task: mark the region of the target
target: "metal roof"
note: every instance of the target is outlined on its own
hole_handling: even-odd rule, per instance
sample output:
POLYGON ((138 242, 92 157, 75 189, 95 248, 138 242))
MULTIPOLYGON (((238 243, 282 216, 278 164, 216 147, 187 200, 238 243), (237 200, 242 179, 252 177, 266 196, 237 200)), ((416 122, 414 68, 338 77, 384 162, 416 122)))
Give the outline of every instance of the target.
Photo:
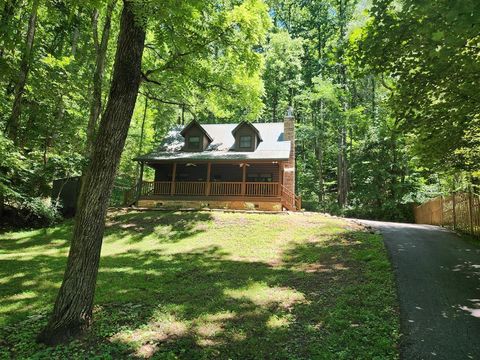
POLYGON ((182 161, 223 160, 241 161, 242 160, 288 160, 290 153, 290 141, 284 141, 284 125, 282 121, 279 123, 251 123, 258 131, 262 140, 255 151, 247 152, 232 151, 235 141, 232 132, 239 124, 200 124, 203 128, 210 136, 213 140, 205 150, 200 152, 192 152, 182 151, 185 141, 184 137, 181 134, 183 127, 178 125, 172 128, 167 134, 158 148, 147 154, 135 158, 134 160, 141 161, 155 161, 178 160, 182 161))

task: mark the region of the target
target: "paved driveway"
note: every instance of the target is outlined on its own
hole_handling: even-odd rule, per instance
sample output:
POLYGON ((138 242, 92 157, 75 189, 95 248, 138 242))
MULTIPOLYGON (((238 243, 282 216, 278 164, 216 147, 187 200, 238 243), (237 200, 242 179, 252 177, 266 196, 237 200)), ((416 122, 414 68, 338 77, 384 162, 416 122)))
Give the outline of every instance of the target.
POLYGON ((364 224, 377 229, 382 233, 395 271, 400 304, 401 326, 402 333, 401 352, 402 358, 406 360, 415 359, 480 359, 480 246, 462 239, 454 233, 436 226, 366 221, 361 220, 364 224))

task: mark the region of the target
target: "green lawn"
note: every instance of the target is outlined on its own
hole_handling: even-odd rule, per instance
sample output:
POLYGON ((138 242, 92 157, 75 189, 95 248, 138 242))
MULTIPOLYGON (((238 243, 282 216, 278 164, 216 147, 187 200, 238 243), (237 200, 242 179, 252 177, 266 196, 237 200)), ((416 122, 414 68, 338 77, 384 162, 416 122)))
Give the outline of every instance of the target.
POLYGON ((211 212, 132 212, 113 212, 108 217, 96 294, 95 321, 91 333, 67 346, 48 348, 34 343, 35 335, 45 323, 63 274, 71 229, 71 222, 47 229, 0 234, 0 358, 69 358, 110 359, 127 358, 192 359, 398 359, 399 324, 393 276, 380 236, 363 232, 356 226, 343 221, 312 214, 254 214, 211 212))

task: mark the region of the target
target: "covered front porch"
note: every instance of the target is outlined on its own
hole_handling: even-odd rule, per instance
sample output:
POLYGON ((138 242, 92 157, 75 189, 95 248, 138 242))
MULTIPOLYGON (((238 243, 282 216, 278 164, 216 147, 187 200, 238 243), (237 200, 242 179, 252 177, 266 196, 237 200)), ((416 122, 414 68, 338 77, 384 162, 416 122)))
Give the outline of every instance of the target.
MULTIPOLYGON (((282 193, 283 162, 273 162, 178 162, 144 163, 155 170, 154 181, 144 181, 141 175, 138 190, 138 199, 198 198, 215 198, 219 199, 234 198, 281 198, 282 193)), ((143 172, 144 165, 142 162, 141 167, 143 172)))

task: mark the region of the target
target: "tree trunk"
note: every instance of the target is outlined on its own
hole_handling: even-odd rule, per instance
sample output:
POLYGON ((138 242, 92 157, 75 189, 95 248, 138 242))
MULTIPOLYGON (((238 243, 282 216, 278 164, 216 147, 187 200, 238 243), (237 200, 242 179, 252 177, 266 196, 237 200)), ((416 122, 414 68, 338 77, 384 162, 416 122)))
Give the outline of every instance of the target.
POLYGON ((346 18, 346 0, 339 0, 339 6, 340 38, 339 42, 338 61, 340 64, 340 78, 341 86, 344 91, 343 98, 343 110, 342 119, 340 119, 340 124, 338 136, 337 176, 338 189, 337 190, 337 202, 342 208, 346 206, 348 201, 348 176, 347 153, 347 139, 346 116, 348 109, 347 90, 348 92, 346 66, 344 56, 345 52, 346 18))
POLYGON ((89 121, 87 127, 86 154, 88 157, 91 153, 95 137, 96 129, 102 106, 102 86, 105 67, 105 63, 108 44, 110 34, 112 13, 115 6, 116 1, 110 1, 107 6, 104 26, 102 32, 101 42, 98 41, 97 28, 98 11, 96 10, 92 17, 94 42, 96 50, 96 61, 93 80, 93 91, 90 109, 89 121))
POLYGON ((276 113, 278 102, 277 95, 276 91, 273 96, 272 117, 272 122, 276 122, 276 121, 277 111, 276 113))
POLYGON ((57 297, 51 318, 45 329, 39 335, 37 340, 50 345, 68 341, 73 337, 79 335, 88 328, 92 320, 92 309, 108 203, 117 169, 134 109, 141 78, 141 63, 145 39, 145 30, 135 21, 131 2, 125 0, 121 20, 111 88, 106 108, 93 149, 91 161, 86 170, 80 195, 68 260, 63 281, 57 297))
POLYGON ((372 122, 376 127, 377 125, 377 109, 376 90, 376 86, 375 75, 372 75, 371 78, 372 83, 371 96, 372 117, 372 122))
POLYGON ((183 103, 181 113, 181 125, 185 125, 185 106, 183 103))
POLYGON ((318 196, 320 204, 321 203, 323 203, 324 197, 324 189, 323 168, 323 150, 322 145, 319 140, 317 138, 315 152, 317 160, 318 168, 318 177, 319 191, 318 196))
POLYGON ((337 172, 337 180, 338 184, 337 199, 338 203, 341 207, 345 207, 347 205, 348 197, 348 175, 347 171, 346 142, 347 140, 346 135, 346 130, 345 126, 342 126, 339 133, 338 142, 337 172))
MULTIPOLYGON (((52 129, 47 129, 45 136, 44 149, 44 167, 46 167, 48 160, 48 152, 49 148, 53 146, 53 140, 55 137, 55 127, 52 129)), ((61 125, 63 121, 65 113, 65 105, 63 99, 63 95, 59 93, 59 97, 58 101, 56 114, 55 118, 56 120, 56 124, 61 125)), ((48 179, 49 182, 54 179, 48 179)))
POLYGON ((11 115, 7 122, 6 132, 8 137, 16 144, 18 143, 19 119, 21 112, 21 106, 27 78, 29 72, 31 55, 35 35, 37 16, 37 12, 39 4, 39 0, 34 0, 29 20, 25 49, 22 55, 18 80, 17 80, 14 91, 14 100, 11 115))
POLYGON ((73 24, 73 29, 71 47, 71 52, 73 57, 76 58, 76 56, 78 45, 78 41, 80 36, 80 32, 79 28, 80 24, 81 9, 78 9, 77 13, 74 15, 73 24))
MULTIPOLYGON (((148 98, 149 97, 145 96, 145 99, 143 117, 141 126, 141 130, 139 144, 137 155, 138 154, 139 157, 141 155, 143 150, 144 134, 146 118, 147 114, 148 104, 148 98)), ((140 166, 139 162, 137 162, 135 174, 138 176, 140 175, 140 166)))
MULTIPOLYGON (((322 208, 324 207, 323 200, 324 202, 324 179, 323 166, 324 148, 326 148, 325 141, 324 131, 325 115, 325 103, 322 97, 320 100, 320 110, 319 108, 320 121, 317 132, 315 153, 316 155, 318 166, 318 175, 319 193, 318 195, 322 208)), ((319 71, 319 76, 323 81, 323 55, 324 57, 323 46, 324 41, 323 38, 324 34, 321 29, 319 24, 317 27, 317 54, 319 61, 320 66, 319 71)))
POLYGON ((324 177, 323 172, 324 142, 324 136, 320 135, 324 133, 324 101, 320 99, 320 124, 316 138, 316 154, 318 165, 319 194, 319 202, 321 202, 323 207, 324 193, 324 177))
POLYGON ((5 206, 5 200, 4 195, 1 189, 0 190, 0 217, 2 217, 4 212, 5 206))

